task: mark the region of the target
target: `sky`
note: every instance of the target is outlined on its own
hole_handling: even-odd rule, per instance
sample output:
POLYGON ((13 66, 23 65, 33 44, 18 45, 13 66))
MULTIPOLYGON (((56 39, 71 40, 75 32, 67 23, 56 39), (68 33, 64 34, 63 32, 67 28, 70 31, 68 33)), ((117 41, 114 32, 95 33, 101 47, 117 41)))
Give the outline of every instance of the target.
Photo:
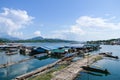
POLYGON ((120 0, 0 0, 0 35, 2 35, 6 34, 11 36, 16 37, 23 39, 26 39, 38 36, 41 36, 45 38, 55 38, 64 39, 81 41, 94 40, 102 40, 116 38, 120 38, 120 8, 120 0))

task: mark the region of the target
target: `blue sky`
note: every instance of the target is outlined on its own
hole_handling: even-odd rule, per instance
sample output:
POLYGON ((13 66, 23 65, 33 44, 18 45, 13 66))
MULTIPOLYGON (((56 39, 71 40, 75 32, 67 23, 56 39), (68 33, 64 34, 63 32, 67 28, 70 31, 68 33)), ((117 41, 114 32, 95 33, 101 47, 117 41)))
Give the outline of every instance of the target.
POLYGON ((17 37, 24 39, 25 39, 37 36, 41 36, 47 38, 56 38, 65 39, 82 41, 91 40, 109 39, 114 38, 120 38, 120 12, 120 0, 0 0, 0 31, 1 35, 3 34, 7 34, 12 36, 17 37))

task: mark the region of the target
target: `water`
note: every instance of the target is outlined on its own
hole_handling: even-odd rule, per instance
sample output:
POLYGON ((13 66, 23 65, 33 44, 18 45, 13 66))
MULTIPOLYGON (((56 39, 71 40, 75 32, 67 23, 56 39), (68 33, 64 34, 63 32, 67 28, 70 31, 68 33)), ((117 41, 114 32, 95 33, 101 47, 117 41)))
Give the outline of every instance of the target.
MULTIPOLYGON (((33 59, 25 62, 21 62, 23 63, 13 65, 6 68, 1 68, 0 71, 0 80, 10 80, 16 77, 17 76, 21 75, 28 72, 32 71, 38 68, 54 62, 59 59, 57 59, 48 57, 49 58, 39 60, 37 59, 33 59)), ((104 69, 107 68, 111 74, 112 75, 107 75, 107 76, 103 74, 99 74, 102 76, 97 76, 89 74, 82 72, 78 76, 76 79, 77 80, 120 80, 120 61, 118 60, 108 58, 104 58, 106 59, 101 60, 94 64, 95 65, 97 65, 104 69)), ((25 56, 18 54, 20 53, 10 56, 5 55, 5 52, 3 51, 1 52, 0 53, 0 64, 2 64, 12 61, 18 61, 26 58, 30 56, 25 56)), ((120 57, 120 46, 103 45, 102 44, 102 49, 98 51, 91 52, 91 54, 95 54, 101 52, 113 52, 113 55, 116 55, 120 57)), ((45 46, 51 48, 49 49, 53 49, 61 46, 71 45, 72 47, 72 44, 66 43, 24 43, 24 45, 31 46, 45 46)))
MULTIPOLYGON (((92 64, 95 65, 96 65, 103 69, 108 69, 108 70, 110 73, 110 75, 106 75, 102 74, 97 75, 89 74, 84 72, 80 72, 80 73, 76 79, 77 80, 120 80, 120 60, 117 60, 109 58, 104 58, 103 60, 97 61, 99 62, 92 64)), ((105 45, 100 46, 103 48, 99 51, 97 51, 98 53, 101 52, 106 52, 104 51, 108 52, 112 52, 114 56, 115 55, 120 57, 120 46, 117 46, 105 45)), ((97 74, 99 73, 94 73, 97 74)))
MULTIPOLYGON (((34 70, 41 67, 54 62, 58 60, 58 59, 48 57, 45 59, 39 59, 41 60, 36 59, 32 59, 28 61, 13 65, 6 68, 1 68, 0 71, 0 80, 10 80, 18 76, 34 70)), ((5 54, 5 51, 1 51, 0 54, 0 64, 2 64, 10 62, 16 62, 29 57, 30 56, 26 56, 19 54, 20 53, 14 55, 8 56, 5 54)), ((24 43, 25 46, 45 46, 50 48, 51 49, 56 48, 62 46, 69 45, 69 43, 24 43)))
POLYGON ((24 43, 24 45, 29 46, 35 46, 39 47, 40 46, 47 47, 51 49, 54 49, 62 46, 71 45, 70 43, 66 43, 62 42, 64 43, 24 43))

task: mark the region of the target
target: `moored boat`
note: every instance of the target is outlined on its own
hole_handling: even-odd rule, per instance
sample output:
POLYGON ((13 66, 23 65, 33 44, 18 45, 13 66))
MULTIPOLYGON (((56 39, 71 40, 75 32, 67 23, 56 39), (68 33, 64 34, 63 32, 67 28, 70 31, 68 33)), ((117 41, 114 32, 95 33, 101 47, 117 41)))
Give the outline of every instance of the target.
POLYGON ((83 69, 88 71, 101 73, 106 74, 110 74, 110 73, 106 68, 105 70, 101 69, 95 68, 88 66, 82 66, 83 69))

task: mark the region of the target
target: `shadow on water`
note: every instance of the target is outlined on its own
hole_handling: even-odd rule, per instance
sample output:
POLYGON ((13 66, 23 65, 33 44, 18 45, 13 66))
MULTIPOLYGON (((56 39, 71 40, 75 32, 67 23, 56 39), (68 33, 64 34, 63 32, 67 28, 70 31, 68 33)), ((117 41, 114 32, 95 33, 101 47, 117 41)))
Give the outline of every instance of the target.
MULTIPOLYGON (((80 72, 80 74, 73 80, 82 80, 81 76, 84 75, 85 78, 83 79, 88 80, 92 80, 93 77, 98 77, 98 79, 101 77, 105 77, 111 74, 98 73, 96 72, 87 71, 84 71, 80 72), (92 78, 91 79, 91 77, 92 77, 92 78)), ((96 78, 95 80, 97 80, 96 78)))
POLYGON ((85 72, 85 73, 95 76, 103 76, 103 74, 96 73, 92 72, 85 72))
POLYGON ((110 74, 110 72, 106 69, 101 69, 96 67, 86 66, 82 66, 82 67, 84 70, 93 72, 105 74, 110 74))
MULTIPOLYGON (((16 77, 17 76, 21 75, 34 70, 38 68, 46 65, 52 63, 56 61, 57 59, 47 56, 41 56, 43 57, 38 58, 40 57, 36 58, 34 58, 24 62, 10 66, 9 66, 5 68, 0 68, 0 80, 10 80, 16 77)), ((12 59, 12 61, 16 61, 17 62, 19 60, 29 58, 29 56, 25 55, 20 55, 18 54, 19 57, 16 56, 18 55, 4 56, 4 59, 6 59, 6 61, 11 62, 10 59, 12 59)), ((2 61, 2 57, 1 60, 2 61)), ((0 63, 2 64, 4 63, 0 63)))
POLYGON ((41 60, 42 60, 50 58, 49 56, 43 56, 38 58, 37 56, 36 59, 41 60))
POLYGON ((105 57, 104 59, 115 61, 119 62, 120 60, 120 59, 117 59, 105 57))
POLYGON ((95 76, 102 76, 100 77, 105 76, 107 76, 111 74, 109 73, 110 74, 106 73, 101 73, 89 71, 84 71, 83 73, 89 74, 95 76))
MULTIPOLYGON (((106 57, 101 60, 93 64, 94 65, 98 65, 104 69, 107 68, 110 72, 112 74, 108 75, 102 74, 99 75, 98 73, 94 73, 92 72, 93 73, 89 72, 88 73, 86 72, 80 72, 80 73, 75 80, 119 80, 120 78, 120 72, 119 74, 120 70, 119 67, 120 69, 120 59, 111 58, 106 57)), ((116 55, 120 58, 120 53, 119 55, 120 51, 120 46, 116 46, 106 45, 102 45, 102 49, 100 51, 96 52, 95 53, 106 52, 112 52, 114 56, 115 55, 116 55)), ((93 53, 91 53, 91 54, 95 54, 93 53)))

